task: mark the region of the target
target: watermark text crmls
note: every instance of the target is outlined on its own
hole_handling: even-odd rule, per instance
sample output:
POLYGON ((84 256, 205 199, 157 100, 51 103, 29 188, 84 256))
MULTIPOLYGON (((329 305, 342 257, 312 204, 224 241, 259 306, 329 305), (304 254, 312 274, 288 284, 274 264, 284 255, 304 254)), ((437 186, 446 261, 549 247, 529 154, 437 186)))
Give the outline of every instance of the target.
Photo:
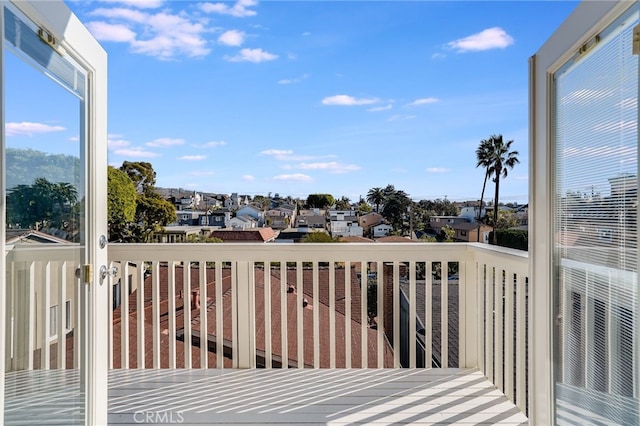
POLYGON ((165 424, 180 424, 184 423, 184 417, 182 412, 176 411, 136 411, 133 416, 134 422, 138 424, 156 424, 160 423, 165 424))

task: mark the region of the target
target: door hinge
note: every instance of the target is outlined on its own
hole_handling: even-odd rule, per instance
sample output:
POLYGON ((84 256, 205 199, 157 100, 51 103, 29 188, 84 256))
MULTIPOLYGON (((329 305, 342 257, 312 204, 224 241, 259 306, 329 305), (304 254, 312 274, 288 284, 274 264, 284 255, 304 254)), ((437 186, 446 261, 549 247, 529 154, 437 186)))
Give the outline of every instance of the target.
POLYGON ((640 23, 633 28, 632 37, 632 54, 635 55, 640 55, 640 23))
POLYGON ((80 265, 76 270, 76 277, 80 279, 82 283, 87 284, 92 284, 93 282, 93 276, 92 265, 90 264, 83 264, 85 265, 80 265))

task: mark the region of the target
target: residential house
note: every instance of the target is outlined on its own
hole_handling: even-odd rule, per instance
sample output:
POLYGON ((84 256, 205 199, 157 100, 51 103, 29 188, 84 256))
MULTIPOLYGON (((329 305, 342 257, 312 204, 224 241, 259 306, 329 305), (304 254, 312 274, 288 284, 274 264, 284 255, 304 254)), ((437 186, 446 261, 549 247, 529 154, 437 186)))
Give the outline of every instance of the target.
POLYGON ((186 210, 180 210, 176 212, 177 221, 169 225, 186 226, 198 226, 201 222, 200 217, 205 215, 206 213, 202 211, 186 210))
POLYGON ((295 222, 296 214, 296 208, 289 206, 282 206, 282 205, 267 211, 265 214, 265 220, 266 224, 274 229, 285 229, 290 227, 295 222))
POLYGON ((151 242, 160 243, 184 243, 188 241, 189 236, 205 236, 210 232, 210 228, 197 225, 190 226, 188 225, 179 225, 175 226, 165 226, 162 230, 154 232, 151 237, 151 242))
POLYGON ((363 233, 367 233, 372 227, 382 223, 385 219, 380 213, 372 212, 367 214, 359 216, 358 219, 358 223, 363 229, 363 233))
POLYGON ((328 214, 329 216, 329 230, 332 236, 336 237, 357 236, 363 237, 363 228, 358 223, 358 219, 355 210, 329 210, 328 214))
POLYGON ((226 228, 230 228, 236 230, 243 230, 250 229, 258 227, 258 223, 255 219, 250 216, 246 215, 238 216, 229 219, 225 224, 226 228))
POLYGON ((236 216, 248 216, 254 219, 258 224, 258 226, 263 226, 265 219, 265 212, 257 207, 250 205, 245 204, 240 207, 236 212, 236 216))
POLYGON ((231 212, 226 209, 221 209, 217 210, 211 210, 206 214, 200 216, 199 226, 205 226, 223 228, 225 227, 227 222, 231 219, 231 212))
POLYGON ((373 238, 379 238, 387 236, 393 232, 393 228, 391 225, 384 223, 379 223, 371 228, 372 230, 373 238))

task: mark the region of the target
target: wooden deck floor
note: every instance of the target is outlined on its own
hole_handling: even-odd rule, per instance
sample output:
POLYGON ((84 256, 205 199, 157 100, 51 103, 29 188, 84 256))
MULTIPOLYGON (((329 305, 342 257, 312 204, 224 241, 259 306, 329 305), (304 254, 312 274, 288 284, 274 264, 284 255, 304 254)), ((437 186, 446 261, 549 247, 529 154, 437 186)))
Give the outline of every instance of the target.
MULTIPOLYGON (((361 424, 404 424, 455 425, 484 424, 515 425, 527 424, 527 418, 489 381, 477 370, 448 369, 416 370, 408 369, 292 370, 114 370, 109 373, 109 424, 261 424, 307 424, 330 425, 361 424)), ((59 424, 69 424, 81 414, 77 408, 64 402, 62 395, 42 389, 42 401, 35 395, 30 395, 30 404, 21 402, 8 393, 5 423, 48 424, 69 415, 69 421, 59 424)))

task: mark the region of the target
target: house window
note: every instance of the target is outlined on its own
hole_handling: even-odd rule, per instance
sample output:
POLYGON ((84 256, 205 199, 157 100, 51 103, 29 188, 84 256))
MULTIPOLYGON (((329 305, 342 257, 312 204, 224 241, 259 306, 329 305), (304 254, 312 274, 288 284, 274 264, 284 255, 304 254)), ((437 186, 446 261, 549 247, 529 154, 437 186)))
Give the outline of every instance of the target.
POLYGON ((57 337, 57 317, 58 305, 54 305, 50 307, 50 314, 49 335, 52 339, 53 338, 57 337))
POLYGON ((463 230, 464 231, 460 231, 460 235, 462 236, 466 236, 467 234, 467 232, 463 230))

